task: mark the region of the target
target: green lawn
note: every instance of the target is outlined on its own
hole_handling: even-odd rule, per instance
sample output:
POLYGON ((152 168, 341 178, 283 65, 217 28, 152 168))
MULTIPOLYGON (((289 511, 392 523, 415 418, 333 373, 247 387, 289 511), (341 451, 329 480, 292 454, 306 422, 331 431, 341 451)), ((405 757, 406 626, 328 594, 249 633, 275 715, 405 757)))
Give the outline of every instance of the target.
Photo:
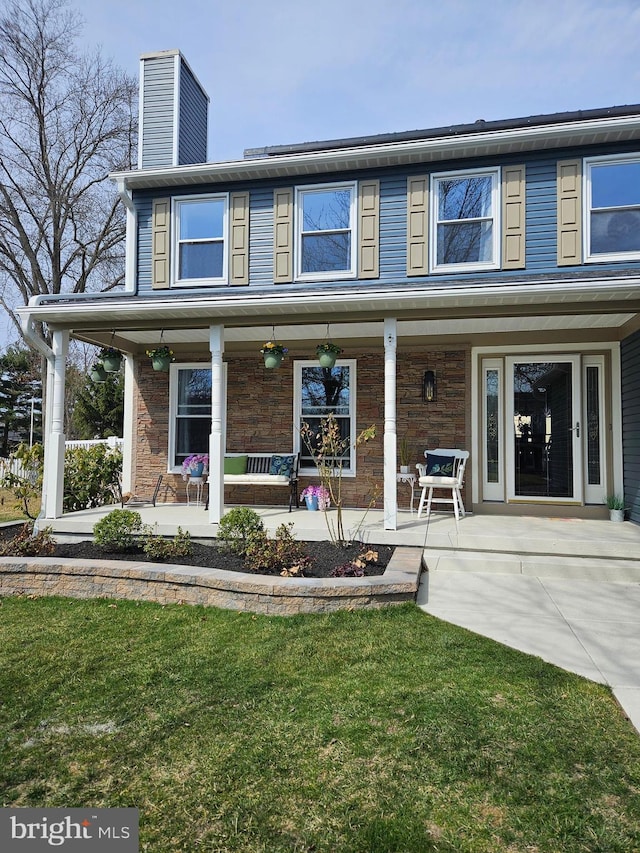
POLYGON ((629 853, 640 848, 640 739, 605 688, 428 616, 410 605, 369 612, 278 619, 215 609, 94 600, 4 598, 0 607, 0 783, 2 806, 128 806, 140 808, 141 851, 221 851, 321 853, 417 853, 463 851, 470 853, 567 853, 589 851, 629 853))

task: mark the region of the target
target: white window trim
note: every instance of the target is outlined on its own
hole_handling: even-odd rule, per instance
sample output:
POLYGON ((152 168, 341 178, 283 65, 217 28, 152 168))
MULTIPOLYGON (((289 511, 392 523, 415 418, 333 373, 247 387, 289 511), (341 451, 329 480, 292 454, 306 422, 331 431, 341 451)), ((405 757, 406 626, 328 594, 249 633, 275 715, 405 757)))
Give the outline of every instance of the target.
POLYGON ((173 461, 175 457, 176 424, 177 412, 178 376, 179 371, 189 369, 209 369, 211 372, 211 362, 182 362, 170 364, 169 383, 169 409, 167 473, 182 474, 182 467, 173 465, 173 461))
POLYGON ((640 153, 602 156, 583 159, 583 256, 586 263, 603 263, 634 260, 640 259, 640 251, 633 251, 591 254, 591 247, 591 171, 594 166, 618 163, 640 163, 640 153))
POLYGON ((216 193, 214 194, 200 194, 172 197, 172 234, 171 243, 172 247, 171 276, 172 287, 188 288, 193 287, 217 285, 228 285, 229 241, 229 193, 216 193), (222 276, 218 277, 202 278, 180 279, 179 274, 180 243, 179 212, 180 206, 184 203, 205 202, 215 200, 222 200, 224 204, 222 233, 223 251, 222 276))
MULTIPOLYGON (((302 398, 301 400, 302 377, 302 367, 318 367, 318 360, 294 360, 293 425, 293 444, 294 452, 302 454, 304 448, 300 432, 302 398)), ((336 367, 350 367, 350 433, 352 441, 355 443, 357 422, 357 400, 356 396, 357 384, 357 359, 338 359, 335 364, 336 367)), ((352 446, 351 459, 352 463, 350 467, 342 469, 342 475, 347 478, 355 478, 357 466, 357 451, 352 446)), ((317 470, 315 466, 300 467, 299 474, 307 476, 317 476, 317 470)))
POLYGON ((294 251, 295 263, 295 279, 299 281, 314 281, 352 279, 357 277, 357 243, 358 239, 357 226, 357 181, 297 186, 295 190, 295 239, 294 251), (302 228, 303 224, 302 209, 302 198, 305 194, 330 190, 346 190, 351 191, 350 218, 351 245, 350 247, 350 270, 325 271, 308 273, 302 273, 302 228))
POLYGON ((432 173, 430 177, 430 202, 429 229, 430 235, 429 244, 430 270, 433 273, 460 272, 490 270, 500 269, 501 206, 500 202, 501 182, 501 167, 492 167, 469 170, 460 170, 438 173, 432 173), (438 197, 438 186, 440 181, 452 178, 478 177, 479 176, 491 176, 492 184, 491 198, 492 216, 481 218, 493 221, 492 242, 492 251, 493 257, 492 261, 451 264, 438 264, 437 259, 438 197))

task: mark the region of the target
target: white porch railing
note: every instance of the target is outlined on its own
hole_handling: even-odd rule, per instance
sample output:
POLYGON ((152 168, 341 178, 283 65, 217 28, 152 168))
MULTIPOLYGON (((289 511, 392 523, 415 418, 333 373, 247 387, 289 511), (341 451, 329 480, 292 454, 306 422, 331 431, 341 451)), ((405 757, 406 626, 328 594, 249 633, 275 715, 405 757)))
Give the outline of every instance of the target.
MULTIPOLYGON (((79 447, 90 447, 96 445, 105 444, 112 448, 122 448, 124 443, 124 439, 117 437, 110 437, 106 439, 80 440, 65 441, 65 449, 79 447)), ((25 477, 26 473, 22 462, 17 459, 0 458, 0 480, 8 474, 11 474, 17 477, 25 477)))

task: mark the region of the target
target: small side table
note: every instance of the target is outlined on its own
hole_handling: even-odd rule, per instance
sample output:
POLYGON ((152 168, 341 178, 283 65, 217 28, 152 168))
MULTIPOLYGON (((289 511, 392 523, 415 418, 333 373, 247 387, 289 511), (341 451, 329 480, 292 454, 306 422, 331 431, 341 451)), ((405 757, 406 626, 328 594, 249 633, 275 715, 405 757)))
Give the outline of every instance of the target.
POLYGON ((203 506, 203 496, 204 488, 207 483, 206 477, 194 477, 190 476, 187 481, 186 485, 187 501, 187 505, 203 506), (196 497, 195 501, 192 501, 190 492, 191 487, 195 487, 196 493, 196 497))
POLYGON ((411 490, 411 499, 410 506, 412 515, 414 511, 414 489, 416 481, 416 475, 412 473, 397 473, 396 478, 398 483, 405 483, 409 485, 411 490))

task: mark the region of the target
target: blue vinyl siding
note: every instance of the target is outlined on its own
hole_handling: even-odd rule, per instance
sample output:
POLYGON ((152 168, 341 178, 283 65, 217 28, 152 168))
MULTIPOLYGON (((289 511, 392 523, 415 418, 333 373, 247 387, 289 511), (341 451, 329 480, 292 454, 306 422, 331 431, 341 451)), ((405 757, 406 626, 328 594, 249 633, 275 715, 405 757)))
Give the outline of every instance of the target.
POLYGON ((143 94, 144 106, 142 119, 142 168, 172 166, 174 114, 174 55, 145 61, 143 77, 143 94))
MULTIPOLYGON (((366 173, 349 173, 323 176, 319 183, 341 180, 380 178, 380 278, 365 281, 364 286, 385 284, 391 287, 411 286, 426 289, 450 282, 516 281, 539 275, 568 275, 588 270, 591 274, 620 269, 622 265, 613 263, 559 268, 557 264, 556 245, 557 212, 556 177, 557 160, 578 156, 577 152, 569 151, 552 157, 548 153, 526 158, 510 157, 509 163, 526 165, 526 265, 524 269, 461 273, 443 273, 406 277, 407 208, 406 203, 407 177, 458 169, 467 169, 496 164, 484 162, 446 162, 428 169, 419 165, 409 170, 398 169, 366 173)), ((249 287, 270 288, 301 288, 320 289, 325 286, 322 281, 303 285, 299 283, 273 285, 273 192, 278 186, 294 187, 294 180, 255 184, 202 186, 154 192, 155 197, 212 192, 250 191, 250 236, 249 287)), ((151 234, 149 223, 151 191, 135 195, 141 214, 139 238, 139 287, 141 292, 150 288, 151 234)), ((624 268, 640 269, 640 262, 625 262, 624 268)), ((352 287, 358 280, 344 280, 344 287, 352 287)), ((326 285, 333 287, 342 282, 331 281, 326 285)), ((312 182, 307 178, 303 184, 308 185, 312 182)), ((202 295, 202 287, 195 291, 202 295)))
POLYGON ((207 127, 208 99, 186 64, 181 60, 180 91, 180 121, 178 143, 178 165, 204 163, 207 159, 207 127))
POLYGON ((623 454, 624 464, 624 496, 626 505, 629 509, 631 520, 640 523, 640 332, 637 332, 621 342, 621 379, 622 401, 623 454))
POLYGON ((526 170, 526 253, 527 265, 526 270, 530 271, 542 272, 552 269, 557 269, 557 246, 556 229, 557 225, 556 194, 556 160, 535 162, 528 164, 526 170))

